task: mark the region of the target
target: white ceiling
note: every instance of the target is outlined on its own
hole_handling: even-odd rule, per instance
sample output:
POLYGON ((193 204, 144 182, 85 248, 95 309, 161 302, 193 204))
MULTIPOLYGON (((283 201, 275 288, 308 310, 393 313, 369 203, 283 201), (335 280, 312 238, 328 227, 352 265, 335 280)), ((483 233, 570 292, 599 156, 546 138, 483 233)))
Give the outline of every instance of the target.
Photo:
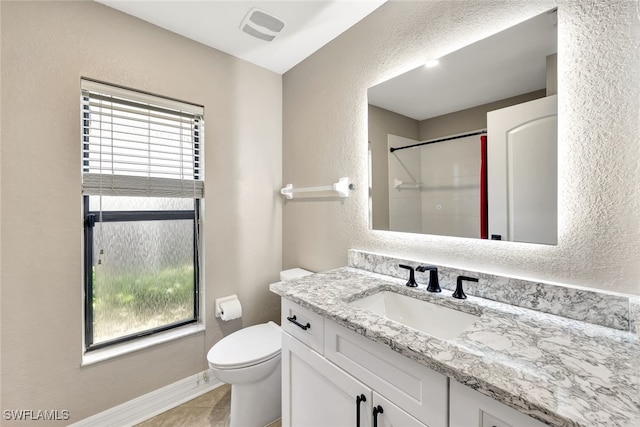
POLYGON ((95 0, 101 3, 191 39, 278 73, 283 74, 356 23, 383 4, 387 0, 282 0, 278 1, 258 0, 198 0, 194 1, 164 0, 95 0), (241 31, 240 26, 247 13, 254 7, 263 10, 285 22, 284 28, 273 41, 267 42, 249 35, 241 31))

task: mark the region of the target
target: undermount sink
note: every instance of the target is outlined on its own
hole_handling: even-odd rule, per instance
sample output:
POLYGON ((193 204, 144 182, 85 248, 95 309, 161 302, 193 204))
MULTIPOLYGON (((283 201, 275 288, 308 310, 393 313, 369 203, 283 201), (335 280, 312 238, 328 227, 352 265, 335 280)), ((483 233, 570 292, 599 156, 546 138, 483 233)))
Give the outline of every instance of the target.
POLYGON ((479 318, 473 315, 394 292, 382 291, 356 300, 348 304, 370 311, 372 313, 441 339, 452 339, 464 331, 479 318))

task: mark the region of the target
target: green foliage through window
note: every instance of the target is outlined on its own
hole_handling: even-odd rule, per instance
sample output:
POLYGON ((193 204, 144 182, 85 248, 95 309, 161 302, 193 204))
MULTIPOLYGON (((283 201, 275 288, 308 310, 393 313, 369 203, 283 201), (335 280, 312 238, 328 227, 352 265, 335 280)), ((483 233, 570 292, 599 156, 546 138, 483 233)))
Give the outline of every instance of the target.
POLYGON ((131 332, 152 329, 163 325, 190 319, 193 315, 194 293, 194 272, 192 264, 178 267, 164 269, 155 274, 140 275, 133 273, 115 276, 111 275, 101 277, 95 273, 100 267, 94 267, 93 271, 94 283, 94 297, 93 301, 94 319, 94 342, 106 341, 131 332))

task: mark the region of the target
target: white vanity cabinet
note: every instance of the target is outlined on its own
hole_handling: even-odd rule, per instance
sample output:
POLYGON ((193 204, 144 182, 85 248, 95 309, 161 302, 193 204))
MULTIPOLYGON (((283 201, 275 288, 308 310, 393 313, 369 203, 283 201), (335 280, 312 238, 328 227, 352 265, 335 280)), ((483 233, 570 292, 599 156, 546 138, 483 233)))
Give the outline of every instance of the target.
POLYGON ((282 426, 300 427, 428 427, 362 383, 299 341, 287 334, 283 334, 282 350, 283 362, 283 401, 282 426), (381 412, 374 417, 373 411, 375 407, 382 408, 381 412))
POLYGON ((283 398, 282 427, 393 427, 446 427, 448 414, 448 382, 447 378, 327 319, 316 318, 317 314, 284 299, 282 303, 282 326, 284 331, 282 345, 282 386, 283 398), (374 417, 373 409, 378 407, 383 410, 374 417))
POLYGON ((282 419, 282 427, 524 427, 543 427, 542 423, 440 374, 386 347, 290 301, 283 299, 282 304, 282 419))
POLYGON ((450 427, 467 427, 471 426, 490 427, 544 427, 544 424, 474 390, 455 381, 450 380, 450 427))

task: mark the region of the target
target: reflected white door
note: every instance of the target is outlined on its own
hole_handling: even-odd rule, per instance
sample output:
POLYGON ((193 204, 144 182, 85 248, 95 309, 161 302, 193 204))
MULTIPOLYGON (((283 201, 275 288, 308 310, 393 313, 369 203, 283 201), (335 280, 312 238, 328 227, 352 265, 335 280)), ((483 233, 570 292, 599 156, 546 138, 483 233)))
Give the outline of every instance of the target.
POLYGON ((488 135, 487 161, 488 209, 489 236, 500 236, 501 240, 536 243, 557 244, 557 96, 554 95, 487 113, 488 135))

